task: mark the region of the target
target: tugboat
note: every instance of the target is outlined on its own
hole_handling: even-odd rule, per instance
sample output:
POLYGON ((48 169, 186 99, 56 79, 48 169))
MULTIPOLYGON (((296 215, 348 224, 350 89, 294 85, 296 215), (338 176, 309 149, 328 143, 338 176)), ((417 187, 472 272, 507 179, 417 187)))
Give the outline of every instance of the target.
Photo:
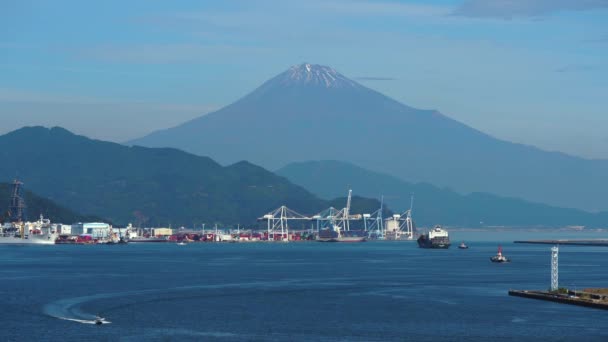
POLYGON ((491 257, 490 259, 492 262, 499 263, 506 263, 510 262, 510 259, 502 255, 502 247, 500 246, 499 245, 497 255, 491 257))
POLYGON ((460 249, 467 249, 469 248, 464 242, 460 242, 462 243, 457 247, 460 249))
POLYGON ((437 225, 426 234, 422 234, 417 240, 418 244, 420 248, 446 249, 448 249, 451 244, 449 238, 448 232, 439 225, 437 225))

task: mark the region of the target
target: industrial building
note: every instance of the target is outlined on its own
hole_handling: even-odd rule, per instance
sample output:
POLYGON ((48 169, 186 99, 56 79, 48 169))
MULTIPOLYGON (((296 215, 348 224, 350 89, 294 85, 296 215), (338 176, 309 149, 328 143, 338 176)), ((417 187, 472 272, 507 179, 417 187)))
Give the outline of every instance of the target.
POLYGON ((112 226, 106 223, 95 222, 90 223, 78 223, 72 224, 71 229, 71 235, 89 235, 95 239, 102 238, 106 238, 110 236, 112 226))

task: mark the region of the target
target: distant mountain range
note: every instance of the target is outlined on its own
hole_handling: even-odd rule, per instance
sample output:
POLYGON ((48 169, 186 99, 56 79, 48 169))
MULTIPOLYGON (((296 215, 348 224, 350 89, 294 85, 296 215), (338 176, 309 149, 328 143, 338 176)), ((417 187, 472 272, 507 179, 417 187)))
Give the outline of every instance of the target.
POLYGON ((486 192, 560 206, 591 210, 607 210, 608 182, 604 182, 608 169, 608 160, 588 160, 554 152, 548 152, 529 146, 499 140, 447 117, 436 111, 415 109, 398 102, 345 77, 331 68, 317 65, 304 64, 295 66, 273 78, 239 100, 217 111, 200 117, 173 128, 159 131, 129 143, 152 147, 174 147, 200 155, 209 156, 225 165, 244 159, 273 170, 288 163, 312 160, 339 160, 349 162, 405 180, 417 182, 426 182, 464 193, 475 192, 486 192))
MULTIPOLYGON (((43 197, 39 196, 32 192, 26 190, 24 193, 24 199, 27 207, 26 210, 26 220, 31 221, 37 221, 41 213, 45 218, 49 218, 52 222, 56 222, 69 224, 79 222, 95 222, 100 220, 100 218, 93 216, 87 216, 81 215, 50 200, 43 197)), ((4 183, 0 183, 0 203, 2 203, 2 214, 0 218, 0 222, 5 222, 8 218, 7 212, 9 203, 12 193, 12 184, 4 183)))
MULTIPOLYGON (((232 224, 255 224, 257 218, 284 204, 303 214, 311 215, 328 207, 332 203, 320 199, 301 187, 256 165, 243 161, 224 167, 209 158, 194 155, 170 148, 127 147, 119 144, 94 140, 79 136, 61 128, 26 127, 0 137, 0 181, 11 181, 17 173, 27 188, 75 211, 96 215, 117 224, 131 223, 152 226, 199 226, 206 222, 208 227, 213 223, 232 224)), ((370 205, 369 211, 376 210, 380 205, 377 200, 360 200, 363 205, 370 205)), ((59 216, 69 222, 69 216, 59 216)), ((31 207, 30 214, 37 214, 31 207)))
POLYGON ((504 225, 519 226, 532 226, 536 225, 549 226, 584 225, 594 227, 606 227, 608 222, 608 212, 596 213, 589 213, 581 210, 561 208, 483 193, 460 194, 448 189, 441 189, 426 183, 408 183, 389 175, 373 172, 348 163, 336 161, 312 161, 290 164, 276 171, 276 173, 324 198, 335 198, 348 186, 362 196, 377 197, 384 195, 385 201, 393 209, 402 212, 410 208, 410 194, 414 194, 413 216, 418 225, 448 224, 471 227, 504 225))

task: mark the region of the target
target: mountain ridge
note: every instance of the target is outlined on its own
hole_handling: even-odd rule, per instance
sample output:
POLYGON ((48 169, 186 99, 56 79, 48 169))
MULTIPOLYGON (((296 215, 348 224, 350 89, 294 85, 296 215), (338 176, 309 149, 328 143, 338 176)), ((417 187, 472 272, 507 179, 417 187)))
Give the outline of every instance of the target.
POLYGON ((136 146, 130 147, 114 143, 90 139, 57 127, 49 129, 37 126, 20 129, 0 137, 0 158, 12 162, 0 164, 0 180, 11 180, 17 165, 20 178, 26 183, 28 188, 68 208, 82 212, 94 213, 106 220, 123 225, 130 222, 158 226, 192 226, 204 223, 239 224, 255 225, 257 218, 285 204, 299 212, 313 214, 324 209, 329 202, 318 198, 303 188, 291 183, 287 179, 246 161, 240 161, 225 167, 207 157, 202 157, 172 148, 151 148, 136 146))
POLYGON ((468 126, 434 110, 421 110, 408 106, 355 82, 355 87, 326 87, 322 85, 298 84, 286 87, 279 81, 286 72, 272 78, 245 96, 223 108, 172 128, 156 132, 130 142, 132 144, 156 147, 176 147, 198 155, 207 155, 222 164, 228 164, 244 159, 269 169, 276 169, 288 163, 312 160, 343 160, 394 176, 406 181, 431 183, 441 187, 449 187, 461 193, 484 192, 531 201, 594 211, 608 210, 603 194, 608 192, 608 185, 603 182, 603 175, 608 173, 608 160, 585 159, 558 152, 544 151, 536 147, 501 140, 468 126))
POLYGON ((570 225, 584 225, 597 228, 605 228, 608 221, 608 212, 592 213, 570 208, 561 208, 478 192, 463 195, 446 188, 440 189, 430 184, 422 183, 412 184, 386 174, 377 173, 346 162, 324 160, 326 161, 312 161, 289 164, 274 172, 287 178, 294 183, 306 188, 322 198, 333 198, 347 183, 362 196, 384 197, 385 203, 398 212, 404 212, 410 207, 410 195, 414 194, 414 218, 418 224, 425 225, 440 224, 473 227, 500 225, 521 226, 543 226, 562 227, 570 225))

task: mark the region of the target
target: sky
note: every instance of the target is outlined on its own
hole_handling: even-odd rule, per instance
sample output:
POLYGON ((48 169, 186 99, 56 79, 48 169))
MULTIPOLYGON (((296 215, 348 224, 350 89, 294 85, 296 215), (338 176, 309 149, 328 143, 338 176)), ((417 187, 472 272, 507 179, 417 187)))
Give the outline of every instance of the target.
POLYGON ((424 109, 432 109, 498 138, 588 158, 608 158, 608 0, 439 0, 415 1, 365 0, 153 1, 18 1, 0 0, 0 135, 26 125, 61 126, 82 135, 121 143, 156 130, 174 126, 231 103, 290 66, 305 62, 331 66, 348 77, 408 105, 424 109))

